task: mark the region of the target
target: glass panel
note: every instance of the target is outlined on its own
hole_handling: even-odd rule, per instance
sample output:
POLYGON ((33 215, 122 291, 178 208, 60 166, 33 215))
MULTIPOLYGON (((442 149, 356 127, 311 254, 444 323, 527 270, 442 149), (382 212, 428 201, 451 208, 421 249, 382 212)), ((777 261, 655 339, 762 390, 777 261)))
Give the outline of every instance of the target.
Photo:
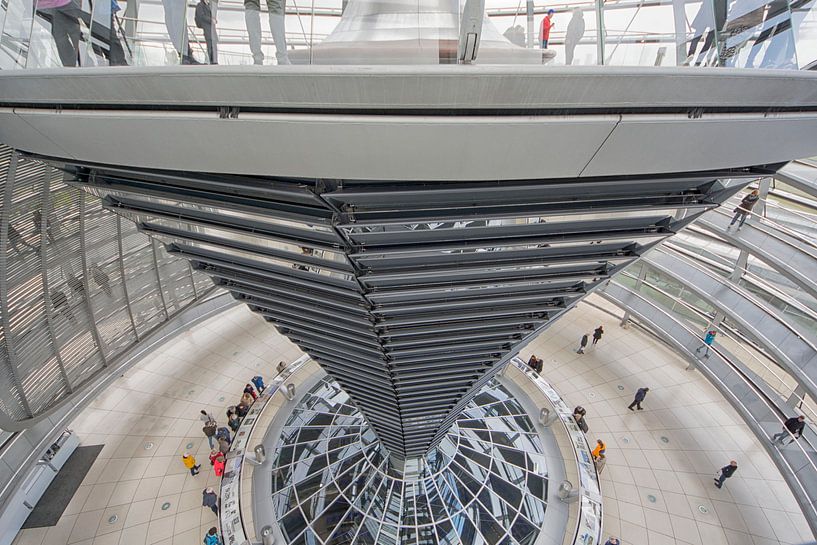
POLYGON ((33 0, 8 0, 1 3, 5 8, 4 24, 0 38, 0 69, 12 69, 25 68, 29 49, 33 20, 34 5, 33 0))

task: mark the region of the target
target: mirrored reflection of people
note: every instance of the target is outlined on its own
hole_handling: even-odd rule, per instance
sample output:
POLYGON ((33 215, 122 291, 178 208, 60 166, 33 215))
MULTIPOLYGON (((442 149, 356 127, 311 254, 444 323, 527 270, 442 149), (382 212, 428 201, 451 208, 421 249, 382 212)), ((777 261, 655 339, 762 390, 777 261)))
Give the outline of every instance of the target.
POLYGON ((40 210, 34 210, 32 213, 32 222, 35 228, 35 231, 39 233, 39 232, 43 231, 49 241, 53 244, 56 242, 55 237, 53 231, 52 224, 49 218, 45 218, 45 226, 43 226, 43 218, 42 214, 40 210))
POLYGON ((74 67, 78 65, 78 56, 79 44, 81 37, 80 20, 84 19, 87 25, 90 26, 90 16, 82 11, 81 7, 76 0, 39 0, 36 4, 38 13, 51 22, 51 34, 56 46, 61 64, 65 67, 74 67))
POLYGON ((549 36, 554 23, 552 19, 555 12, 553 9, 549 9, 546 16, 542 21, 540 28, 540 41, 541 49, 547 49, 548 47, 549 36))
POLYGON ((570 66, 573 62, 575 48, 581 40, 585 32, 585 22, 583 16, 582 8, 574 8, 572 17, 566 30, 565 41, 565 64, 570 66))
POLYGON ((39 251, 37 247, 30 243, 15 229, 13 225, 9 221, 8 226, 8 243, 19 257, 23 252, 20 248, 20 246, 27 247, 35 252, 39 251))
POLYGON ((113 297, 113 294, 109 276, 97 265, 92 265, 89 270, 94 281, 105 293, 109 297, 113 297))
MULTIPOLYGON (((276 50, 276 57, 278 65, 287 65, 291 63, 288 57, 286 46, 285 21, 285 0, 266 0, 269 13, 269 21, 270 29, 276 50)), ((244 0, 245 14, 245 20, 254 64, 259 65, 263 64, 264 58, 261 46, 260 0, 244 0)))
POLYGON ((181 60, 181 64, 188 64, 193 65, 202 64, 194 58, 187 29, 186 14, 186 0, 162 0, 164 12, 165 25, 172 44, 181 60))
POLYGON ((54 311, 61 313, 65 317, 72 323, 76 323, 76 319, 70 306, 67 297, 64 292, 58 289, 53 289, 50 294, 51 302, 54 311))
POLYGON ((210 0, 200 0, 195 9, 195 23, 197 27, 202 29, 207 49, 208 60, 210 64, 217 64, 216 46, 217 36, 215 26, 215 21, 212 14, 212 5, 210 0))
POLYGON ((522 25, 516 25, 508 28, 503 34, 506 39, 515 45, 522 47, 525 47, 526 43, 526 39, 525 30, 522 25))

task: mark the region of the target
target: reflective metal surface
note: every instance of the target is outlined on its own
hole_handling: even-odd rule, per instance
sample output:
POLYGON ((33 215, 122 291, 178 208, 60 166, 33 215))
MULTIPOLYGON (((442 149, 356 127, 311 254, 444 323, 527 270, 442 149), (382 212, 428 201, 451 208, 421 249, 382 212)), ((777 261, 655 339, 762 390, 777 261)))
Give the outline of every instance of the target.
POLYGON ((401 474, 390 468, 382 446, 347 394, 334 382, 326 378, 305 395, 286 423, 274 455, 273 486, 277 518, 289 543, 390 545, 397 543, 438 544, 533 544, 544 519, 549 473, 538 434, 520 404, 496 381, 489 382, 466 407, 439 445, 414 468, 401 474))

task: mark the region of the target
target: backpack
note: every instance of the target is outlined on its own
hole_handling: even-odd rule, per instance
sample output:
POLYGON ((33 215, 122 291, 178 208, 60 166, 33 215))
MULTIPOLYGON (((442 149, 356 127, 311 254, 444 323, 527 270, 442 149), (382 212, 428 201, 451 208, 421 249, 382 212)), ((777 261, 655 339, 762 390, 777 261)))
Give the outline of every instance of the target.
POLYGON ((208 534, 204 537, 203 541, 205 545, 221 545, 221 542, 218 536, 219 535, 214 535, 208 534))
POLYGON ((214 421, 208 421, 202 429, 205 435, 209 437, 216 435, 217 431, 217 423, 214 421))

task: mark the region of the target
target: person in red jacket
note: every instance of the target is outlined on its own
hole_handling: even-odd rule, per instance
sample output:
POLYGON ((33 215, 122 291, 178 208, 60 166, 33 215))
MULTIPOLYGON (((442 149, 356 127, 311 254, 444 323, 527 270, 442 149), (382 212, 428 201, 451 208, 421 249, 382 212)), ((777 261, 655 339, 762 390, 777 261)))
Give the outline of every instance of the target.
POLYGON ((542 49, 547 49, 548 44, 549 36, 551 29, 554 25, 552 18, 555 12, 553 9, 548 10, 546 17, 543 20, 540 27, 540 40, 542 49))
POLYGON ((213 467, 215 475, 219 477, 223 476, 226 461, 224 455, 219 452, 214 460, 213 467))

